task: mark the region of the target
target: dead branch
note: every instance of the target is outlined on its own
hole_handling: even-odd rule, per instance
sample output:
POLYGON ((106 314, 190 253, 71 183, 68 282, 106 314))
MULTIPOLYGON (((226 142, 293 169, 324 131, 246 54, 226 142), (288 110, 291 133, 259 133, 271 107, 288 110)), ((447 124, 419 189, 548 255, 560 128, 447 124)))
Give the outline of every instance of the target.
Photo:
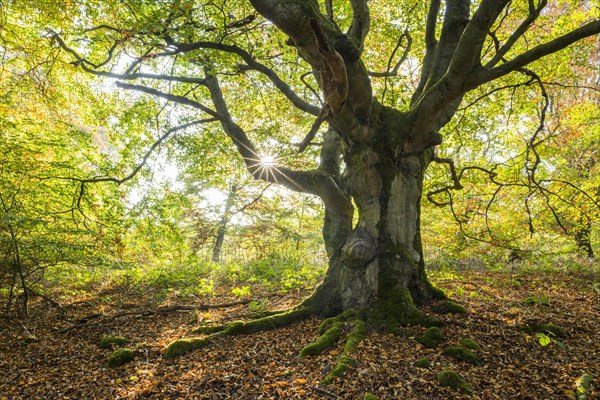
POLYGON ((75 324, 59 330, 58 333, 64 333, 81 328, 100 325, 109 322, 113 321, 116 319, 128 316, 137 316, 162 315, 179 312, 198 311, 204 311, 212 309, 232 307, 232 306, 248 304, 255 300, 250 299, 248 300, 243 300, 218 304, 204 304, 188 306, 184 305, 177 305, 164 307, 160 307, 156 309, 147 309, 128 311, 118 313, 110 315, 97 314, 93 314, 80 319, 81 323, 75 324))

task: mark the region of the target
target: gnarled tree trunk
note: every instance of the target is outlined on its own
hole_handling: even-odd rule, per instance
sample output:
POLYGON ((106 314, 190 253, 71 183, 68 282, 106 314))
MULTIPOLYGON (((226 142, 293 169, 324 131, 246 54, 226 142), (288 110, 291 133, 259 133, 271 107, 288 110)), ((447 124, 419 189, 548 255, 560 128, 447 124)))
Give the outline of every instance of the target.
MULTIPOLYGON (((420 205, 424 173, 433 154, 432 149, 397 157, 393 144, 397 137, 406 137, 406 133, 397 130, 407 129, 404 115, 382 107, 375 102, 370 127, 375 138, 369 143, 343 145, 341 150, 346 169, 341 179, 342 185, 357 206, 358 222, 351 228, 351 216, 341 216, 335 209, 327 208, 324 235, 330 259, 329 267, 324 282, 306 302, 317 313, 324 316, 331 316, 349 309, 360 309, 373 320, 385 325, 401 322, 415 322, 421 315, 415 306, 444 296, 428 282, 425 272, 420 230, 420 205)), ((322 153, 321 166, 326 163, 322 153)))

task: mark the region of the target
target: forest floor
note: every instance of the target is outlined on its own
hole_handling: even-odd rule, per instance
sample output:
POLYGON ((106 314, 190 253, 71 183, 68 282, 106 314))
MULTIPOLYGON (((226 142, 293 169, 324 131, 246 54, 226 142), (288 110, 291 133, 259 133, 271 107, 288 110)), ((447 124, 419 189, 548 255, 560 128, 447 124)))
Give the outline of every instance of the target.
MULTIPOLYGON (((319 384, 342 350, 343 341, 320 356, 297 358, 299 350, 315 339, 319 320, 311 319, 280 329, 243 336, 219 338, 208 347, 171 359, 163 359, 164 349, 171 340, 190 336, 190 329, 200 323, 221 323, 245 318, 264 303, 242 304, 202 311, 185 311, 143 315, 137 311, 173 305, 217 304, 238 301, 229 288, 206 298, 159 297, 150 288, 137 285, 107 288, 83 298, 63 299, 65 317, 60 319, 56 308, 38 299, 32 306, 25 324, 38 341, 27 342, 22 326, 6 320, 0 320, 0 399, 363 399, 368 392, 382 399, 575 399, 574 383, 584 372, 595 377, 589 399, 600 399, 600 273, 534 272, 513 270, 509 272, 474 271, 434 274, 432 280, 455 300, 467 307, 468 313, 442 315, 444 341, 435 348, 424 347, 412 337, 402 337, 371 332, 352 354, 357 364, 341 378, 325 388, 319 384), (113 350, 99 347, 100 338, 109 334, 121 335, 131 339, 127 346, 134 351, 134 359, 120 368, 107 368, 107 359, 113 350), (472 365, 446 355, 443 348, 457 343, 463 337, 471 338, 481 346, 477 353, 483 362, 479 365, 472 365), (566 328, 567 338, 550 337, 550 343, 542 347, 538 336, 520 331, 519 327, 533 322, 555 324, 566 328), (473 394, 463 394, 438 385, 436 375, 445 368, 457 371, 472 385, 473 394), (414 362, 425 356, 432 364, 427 368, 415 368, 414 362)), ((280 294, 254 288, 254 298, 267 298, 267 308, 286 309, 297 303, 308 291, 280 294)), ((423 330, 414 326, 416 334, 423 330)))

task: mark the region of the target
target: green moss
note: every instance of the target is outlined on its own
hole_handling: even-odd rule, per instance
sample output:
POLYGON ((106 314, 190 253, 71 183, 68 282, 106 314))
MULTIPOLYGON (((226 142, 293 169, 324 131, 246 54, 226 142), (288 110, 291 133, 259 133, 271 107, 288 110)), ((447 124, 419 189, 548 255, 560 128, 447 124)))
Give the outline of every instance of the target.
POLYGON ((466 314, 467 312, 464 306, 454 302, 450 301, 441 301, 434 306, 432 310, 436 313, 441 314, 466 314))
POLYGON ((410 292, 407 288, 400 291, 396 291, 393 296, 381 298, 376 304, 371 315, 371 321, 374 326, 382 329, 387 332, 397 334, 401 332, 398 326, 405 325, 418 325, 428 327, 442 325, 441 321, 437 318, 428 316, 415 306, 410 292))
POLYGON ((439 385, 445 387, 449 387, 456 390, 459 390, 465 393, 472 393, 472 387, 465 379, 460 376, 457 372, 449 370, 445 370, 437 374, 437 378, 439 385))
POLYGON ((449 346, 444 349, 444 353, 451 356, 455 358, 469 363, 475 365, 479 365, 482 363, 478 356, 471 350, 463 347, 449 346))
POLYGON ((129 342, 129 339, 125 337, 119 336, 108 335, 102 337, 99 343, 99 346, 103 348, 108 349, 113 347, 113 345, 121 346, 129 342))
POLYGON ((176 340, 170 343, 167 347, 165 351, 164 358, 171 359, 177 357, 186 353, 203 347, 209 344, 211 342, 206 338, 192 338, 188 339, 182 339, 176 340))
POLYGON ((173 358, 193 350, 206 346, 213 339, 218 337, 252 333, 261 331, 270 330, 285 326, 309 316, 311 313, 309 308, 305 307, 299 307, 292 310, 271 315, 258 319, 246 322, 242 321, 236 321, 226 325, 210 327, 199 327, 194 330, 195 333, 200 333, 211 334, 206 338, 201 338, 183 339, 177 340, 168 345, 165 354, 165 358, 173 358))
POLYGON ((378 400, 378 398, 374 395, 370 393, 366 393, 364 396, 363 400, 378 400))
POLYGON ((549 323, 542 325, 539 327, 539 331, 545 333, 550 333, 559 338, 566 338, 567 334, 565 329, 563 327, 556 325, 552 323, 549 323))
POLYGON ((430 362, 427 358, 421 358, 416 361, 415 360, 414 366, 417 368, 421 368, 425 369, 430 367, 431 363, 430 362))
POLYGON ((480 350, 481 346, 476 342, 473 340, 469 338, 464 338, 459 341, 459 342, 461 346, 471 350, 476 350, 474 351, 480 350))
POLYGON ((285 326, 309 316, 311 314, 309 309, 303 307, 284 312, 276 312, 261 318, 248 321, 236 321, 225 325, 215 326, 204 326, 198 327, 192 330, 193 333, 210 334, 214 337, 223 336, 228 336, 240 334, 247 334, 261 331, 270 330, 285 326))
POLYGON ((440 328, 436 327, 429 327, 423 335, 416 338, 418 342, 429 348, 434 348, 438 346, 442 342, 443 338, 443 334, 440 328))
POLYGON ((111 368, 115 368, 125 364, 133 359, 133 351, 127 348, 120 348, 115 350, 112 354, 108 359, 108 366, 111 368))
POLYGON ((336 367, 323 379, 322 384, 331 384, 335 378, 340 376, 355 365, 355 361, 349 355, 364 338, 366 336, 367 330, 366 324, 362 320, 358 319, 354 321, 354 329, 348 336, 342 353, 337 361, 336 367))
POLYGON ((318 329, 318 334, 321 335, 331 328, 335 322, 344 322, 352 318, 356 318, 356 314, 354 310, 347 310, 344 312, 336 316, 329 318, 325 319, 320 325, 318 329))
POLYGON ((312 356, 317 355, 330 348, 337 342, 341 335, 344 324, 343 322, 336 321, 320 336, 313 342, 303 348, 300 352, 299 356, 301 357, 312 356))

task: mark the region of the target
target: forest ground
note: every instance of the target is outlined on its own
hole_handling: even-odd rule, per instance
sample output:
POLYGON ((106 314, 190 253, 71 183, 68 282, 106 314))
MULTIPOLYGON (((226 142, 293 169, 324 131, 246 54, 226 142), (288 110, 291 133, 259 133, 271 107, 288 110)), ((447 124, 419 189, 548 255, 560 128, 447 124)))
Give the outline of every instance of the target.
MULTIPOLYGON (((243 336, 220 338, 207 347, 171 360, 163 358, 164 349, 171 340, 190 336, 189 330, 200 323, 221 323, 246 318, 263 303, 242 304, 203 311, 184 311, 150 315, 135 314, 141 310, 176 305, 220 304, 240 300, 231 294, 231 288, 221 288, 209 297, 158 296, 153 288, 138 284, 99 288, 85 296, 62 296, 66 316, 61 319, 55 307, 38 299, 32 304, 30 318, 24 323, 37 340, 27 344, 21 325, 0 319, 0 399, 363 399, 368 392, 382 399, 575 399, 574 382, 585 372, 595 377, 590 398, 600 399, 600 276, 599 270, 578 272, 511 269, 503 272, 484 270, 445 271, 433 274, 432 280, 455 300, 467 307, 468 313, 442 315, 444 341, 432 350, 415 341, 414 336, 401 337, 371 332, 353 353, 357 366, 331 385, 323 387, 318 385, 341 351, 344 341, 318 357, 296 358, 300 349, 315 339, 319 319, 310 319, 285 328, 243 336), (116 333, 130 339, 128 346, 134 353, 134 360, 114 370, 106 366, 111 350, 99 347, 100 337, 116 333), (566 329, 567 337, 542 347, 535 335, 519 331, 519 327, 532 322, 543 323, 551 322, 566 329), (472 365, 446 355, 443 349, 464 337, 474 339, 482 347, 477 353, 483 362, 479 365, 472 365), (474 388, 471 396, 437 385, 436 374, 445 369, 457 370, 474 388), (415 368, 414 361, 425 356, 432 363, 429 368, 415 368), (132 312, 113 319, 105 317, 132 312), (78 320, 80 325, 64 332, 78 320), (79 320, 88 317, 87 324, 79 320)), ((310 292, 305 290, 283 293, 271 293, 259 287, 253 287, 253 298, 267 298, 267 308, 282 309, 291 307, 310 292)), ((422 328, 414 327, 414 335, 423 332, 422 328)))

